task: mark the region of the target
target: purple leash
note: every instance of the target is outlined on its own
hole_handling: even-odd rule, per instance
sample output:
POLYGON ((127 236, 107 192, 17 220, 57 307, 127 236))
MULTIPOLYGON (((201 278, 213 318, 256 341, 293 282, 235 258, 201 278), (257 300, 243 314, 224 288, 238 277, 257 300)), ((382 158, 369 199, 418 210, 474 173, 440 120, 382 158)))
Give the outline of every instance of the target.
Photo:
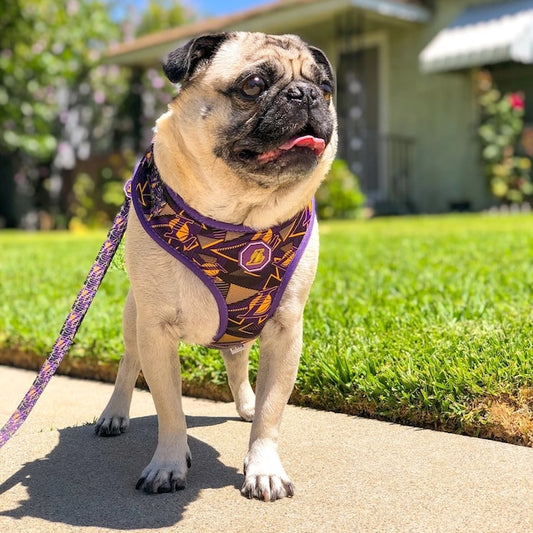
POLYGON ((130 188, 131 182, 127 182, 125 189, 127 197, 119 212, 115 218, 113 224, 79 293, 69 313, 64 322, 58 337, 47 359, 43 364, 34 382, 15 411, 0 431, 0 448, 10 439, 25 421, 50 380, 68 351, 106 273, 125 232, 130 204, 130 188))

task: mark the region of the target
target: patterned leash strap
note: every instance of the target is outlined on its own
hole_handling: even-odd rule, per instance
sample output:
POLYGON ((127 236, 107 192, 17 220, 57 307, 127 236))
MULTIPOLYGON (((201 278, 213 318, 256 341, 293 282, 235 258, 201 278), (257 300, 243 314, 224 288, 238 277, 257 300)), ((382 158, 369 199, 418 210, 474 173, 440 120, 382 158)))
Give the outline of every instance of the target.
POLYGON ((58 337, 47 359, 43 364, 34 382, 13 414, 0 431, 0 448, 10 439, 25 421, 64 357, 68 351, 83 320, 109 267, 125 231, 130 204, 129 194, 130 190, 126 189, 127 198, 114 220, 113 224, 79 293, 70 312, 66 318, 58 337))

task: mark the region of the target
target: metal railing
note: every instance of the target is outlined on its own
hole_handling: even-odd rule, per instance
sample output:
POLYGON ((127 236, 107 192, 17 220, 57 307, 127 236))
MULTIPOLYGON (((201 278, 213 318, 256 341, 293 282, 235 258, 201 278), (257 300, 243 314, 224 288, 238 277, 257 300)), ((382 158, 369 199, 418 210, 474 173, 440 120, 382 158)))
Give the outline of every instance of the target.
POLYGON ((386 134, 380 136, 380 147, 383 164, 383 169, 385 185, 385 201, 397 203, 400 207, 412 211, 412 203, 410 200, 410 187, 414 166, 414 160, 415 140, 410 137, 394 134, 386 134))
POLYGON ((410 198, 410 189, 414 168, 414 162, 415 142, 414 138, 403 135, 389 133, 383 134, 371 130, 367 130, 347 139, 342 139, 339 153, 339 157, 345 159, 353 172, 358 176, 361 188, 366 195, 369 205, 376 208, 380 206, 400 212, 412 212, 413 208, 410 198))

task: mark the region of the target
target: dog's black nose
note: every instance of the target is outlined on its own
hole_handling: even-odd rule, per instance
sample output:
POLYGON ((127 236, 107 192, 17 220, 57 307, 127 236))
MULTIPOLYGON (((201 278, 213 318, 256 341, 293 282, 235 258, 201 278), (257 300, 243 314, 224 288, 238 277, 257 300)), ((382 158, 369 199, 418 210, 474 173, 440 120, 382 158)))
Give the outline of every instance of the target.
POLYGON ((288 87, 286 91, 286 96, 288 100, 302 103, 311 106, 318 101, 319 96, 319 92, 317 88, 312 85, 301 82, 295 82, 288 87))

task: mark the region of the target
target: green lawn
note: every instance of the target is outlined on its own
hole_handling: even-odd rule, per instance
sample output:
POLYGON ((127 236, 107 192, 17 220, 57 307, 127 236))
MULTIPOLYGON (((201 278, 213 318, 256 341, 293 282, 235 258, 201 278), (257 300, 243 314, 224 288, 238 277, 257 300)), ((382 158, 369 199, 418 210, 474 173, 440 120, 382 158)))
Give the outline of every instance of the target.
MULTIPOLYGON (((533 439, 533 215, 506 216, 456 215, 448 216, 392 218, 367 221, 321 223, 321 263, 306 311, 305 344, 293 401, 301 404, 532 445, 533 439)), ((49 350, 97 252, 105 234, 31 234, 0 232, 0 348, 5 354, 16 348, 46 355, 49 350)), ((106 361, 117 361, 121 352, 120 326, 122 302, 128 286, 124 272, 115 269, 109 273, 80 331, 68 360, 82 362, 89 373, 106 361)), ((185 379, 195 392, 227 394, 223 364, 217 353, 188 346, 181 352, 185 379)), ((253 353, 251 369, 253 379, 256 370, 257 352, 253 353)))

